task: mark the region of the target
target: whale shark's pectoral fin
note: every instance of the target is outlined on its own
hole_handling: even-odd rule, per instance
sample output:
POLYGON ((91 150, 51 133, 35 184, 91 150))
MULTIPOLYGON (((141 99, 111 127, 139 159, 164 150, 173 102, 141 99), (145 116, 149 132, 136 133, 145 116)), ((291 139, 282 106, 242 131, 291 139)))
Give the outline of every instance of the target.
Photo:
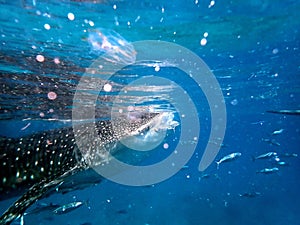
POLYGON ((27 208, 40 198, 50 189, 58 184, 60 180, 58 180, 54 182, 49 182, 43 181, 39 183, 34 185, 22 196, 11 205, 4 213, 0 218, 0 224, 3 225, 9 224, 14 220, 22 216, 27 208))
POLYGON ((78 170, 78 168, 74 168, 56 179, 51 181, 48 180, 44 180, 34 185, 25 193, 8 208, 3 214, 0 218, 0 225, 7 225, 14 221, 14 220, 19 218, 23 215, 27 208, 41 198, 49 191, 54 188, 63 181, 64 178, 72 174, 76 171, 78 170))

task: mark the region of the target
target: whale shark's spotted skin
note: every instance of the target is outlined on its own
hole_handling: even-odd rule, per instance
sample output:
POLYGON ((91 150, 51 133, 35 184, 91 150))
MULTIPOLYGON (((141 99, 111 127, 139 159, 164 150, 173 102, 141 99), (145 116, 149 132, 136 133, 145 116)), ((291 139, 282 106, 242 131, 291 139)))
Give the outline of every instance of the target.
POLYGON ((89 135, 88 137, 86 128, 92 124, 81 124, 75 134, 72 128, 63 128, 35 134, 24 137, 18 139, 6 138, 1 137, 0 148, 1 148, 0 159, 0 196, 8 196, 15 191, 20 192, 28 190, 0 217, 0 224, 9 224, 15 219, 21 216, 29 206, 42 197, 48 191, 56 186, 66 178, 75 173, 89 168, 89 165, 97 165, 103 161, 107 160, 105 152, 108 145, 130 136, 142 127, 154 120, 158 114, 152 113, 148 113, 135 120, 121 119, 117 120, 112 124, 110 120, 104 121, 99 121, 95 123, 97 131, 99 136, 97 145, 91 145, 89 135), (75 135, 83 135, 84 142, 80 144, 86 149, 80 149, 77 147, 75 135))

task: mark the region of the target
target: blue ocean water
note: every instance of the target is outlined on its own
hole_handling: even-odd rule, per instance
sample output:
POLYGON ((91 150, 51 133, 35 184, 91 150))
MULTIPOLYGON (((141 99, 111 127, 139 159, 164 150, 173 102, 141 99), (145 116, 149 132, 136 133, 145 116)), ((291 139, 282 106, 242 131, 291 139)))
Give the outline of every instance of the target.
MULTIPOLYGON (((211 117, 209 105, 205 95, 192 79, 176 69, 161 65, 159 71, 153 71, 155 63, 126 68, 114 77, 114 82, 129 83, 137 77, 145 75, 161 76, 175 82, 187 91, 197 108, 201 126, 196 151, 183 169, 170 178, 156 184, 138 187, 127 186, 106 180, 97 185, 64 194, 54 194, 37 202, 32 208, 41 202, 61 205, 76 201, 86 202, 83 206, 69 213, 57 215, 50 211, 24 216, 25 224, 91 224, 174 225, 247 224, 298 225, 300 220, 299 173, 300 115, 271 114, 265 111, 286 109, 299 110, 300 70, 299 14, 300 2, 295 0, 281 1, 277 0, 221 1, 156 1, 109 1, 53 1, 0 1, 1 87, 0 97, 1 101, 1 136, 20 137, 36 132, 64 126, 70 126, 72 100, 78 80, 98 57, 104 57, 104 53, 114 54, 125 60, 133 60, 131 48, 122 48, 124 42, 129 44, 137 41, 156 40, 174 43, 191 50, 205 62, 218 81, 225 100, 227 116, 225 139, 215 161, 233 152, 241 152, 242 156, 231 162, 221 163, 218 170, 214 161, 203 173, 197 169, 208 140, 211 129, 211 117), (273 151, 280 155, 298 153, 297 157, 280 157, 288 166, 276 165, 276 158, 252 161, 252 157, 273 151), (103 47, 103 36, 94 46, 89 38, 89 33, 96 34, 104 29, 107 40, 120 48, 103 47), (280 170, 270 174, 256 173, 262 169, 276 167, 280 170), (49 92, 57 95, 57 99, 50 102, 49 92)), ((180 126, 170 129, 164 143, 170 144, 167 150, 161 145, 144 163, 148 165, 166 158, 177 145, 190 145, 180 142, 180 126)), ((146 99, 146 103, 165 109, 167 104, 161 99, 169 93, 158 89, 154 98, 146 99)), ((1 214, 13 202, 14 198, 0 202, 1 214)), ((180 115, 175 113, 175 119, 180 121, 180 115)), ((108 56, 107 60, 119 60, 108 56)))

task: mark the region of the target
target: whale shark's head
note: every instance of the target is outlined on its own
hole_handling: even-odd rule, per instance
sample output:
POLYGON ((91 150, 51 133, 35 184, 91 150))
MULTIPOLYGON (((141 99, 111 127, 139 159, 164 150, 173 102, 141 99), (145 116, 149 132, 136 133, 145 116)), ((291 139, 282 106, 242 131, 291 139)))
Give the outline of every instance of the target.
POLYGON ((171 112, 160 112, 156 113, 144 112, 129 112, 126 114, 122 114, 121 116, 115 117, 110 120, 105 120, 96 122, 96 130, 94 125, 88 124, 79 125, 81 126, 75 129, 77 144, 85 162, 90 166, 97 166, 97 165, 109 162, 111 156, 117 152, 122 154, 119 144, 120 143, 134 150, 140 150, 142 149, 147 150, 152 149, 158 145, 164 138, 167 130, 175 128, 179 123, 174 120, 174 114, 171 112))
POLYGON ((161 112, 156 115, 150 120, 146 123, 142 125, 138 128, 131 132, 129 136, 124 138, 120 140, 121 144, 132 150, 135 150, 141 152, 145 152, 150 151, 155 149, 164 142, 168 134, 166 131, 171 130, 175 131, 175 128, 179 125, 178 121, 174 120, 174 112, 161 112))
POLYGON ((135 130, 130 134, 135 135, 142 135, 146 137, 152 138, 155 136, 155 133, 163 132, 167 130, 174 129, 179 125, 179 122, 174 120, 174 113, 172 112, 160 112, 162 113, 157 113, 153 118, 144 124, 139 127, 139 128, 135 130))

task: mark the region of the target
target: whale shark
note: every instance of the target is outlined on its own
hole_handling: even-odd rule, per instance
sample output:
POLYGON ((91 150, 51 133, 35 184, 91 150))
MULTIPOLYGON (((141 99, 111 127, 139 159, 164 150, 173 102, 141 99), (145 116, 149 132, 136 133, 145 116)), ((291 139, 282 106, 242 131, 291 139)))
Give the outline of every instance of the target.
POLYGON ((0 157, 0 199, 3 198, 22 194, 3 214, 0 218, 0 224, 9 224, 16 219, 22 217, 28 207, 55 189, 65 180, 70 177, 88 170, 95 165, 100 165, 109 161, 109 155, 121 150, 116 147, 116 143, 125 138, 135 135, 144 133, 151 131, 151 127, 157 128, 158 124, 165 122, 161 118, 162 112, 156 113, 145 112, 138 114, 136 119, 118 118, 113 122, 110 120, 103 120, 86 123, 82 123, 77 126, 76 133, 72 127, 66 127, 32 134, 19 138, 0 137, 0 146, 1 150, 0 157), (99 138, 96 144, 92 146, 88 131, 88 127, 93 126, 99 138), (83 141, 78 148, 76 141, 76 136, 81 136, 83 141))

